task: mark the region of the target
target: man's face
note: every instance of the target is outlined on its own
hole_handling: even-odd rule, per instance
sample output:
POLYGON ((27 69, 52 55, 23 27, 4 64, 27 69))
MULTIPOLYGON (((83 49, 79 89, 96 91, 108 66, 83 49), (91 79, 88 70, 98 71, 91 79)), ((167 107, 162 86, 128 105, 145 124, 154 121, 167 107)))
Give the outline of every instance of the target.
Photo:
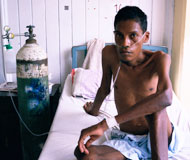
POLYGON ((142 47, 143 43, 148 41, 149 36, 148 32, 145 32, 143 35, 143 32, 138 22, 137 22, 133 20, 129 20, 125 21, 120 21, 116 26, 116 30, 114 31, 115 37, 115 41, 118 48, 120 59, 124 61, 130 61, 137 57, 138 57, 138 55, 142 53, 142 47))

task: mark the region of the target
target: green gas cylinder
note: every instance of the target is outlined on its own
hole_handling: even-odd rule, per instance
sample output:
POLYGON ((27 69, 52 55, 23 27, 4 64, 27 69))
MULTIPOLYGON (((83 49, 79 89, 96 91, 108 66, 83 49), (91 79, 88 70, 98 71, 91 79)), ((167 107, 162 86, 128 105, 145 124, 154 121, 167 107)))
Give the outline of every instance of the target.
POLYGON ((18 97, 19 111, 22 118, 27 127, 24 126, 23 123, 20 123, 21 129, 21 135, 22 145, 24 160, 37 160, 42 148, 44 142, 47 136, 39 136, 38 134, 44 133, 49 131, 50 125, 50 115, 49 100, 48 77, 48 64, 47 66, 48 61, 46 52, 39 46, 34 38, 33 30, 34 26, 27 26, 29 29, 29 34, 24 34, 29 37, 26 41, 25 45, 19 50, 16 56, 17 83, 18 89, 18 97), (28 127, 33 133, 29 132, 28 127))

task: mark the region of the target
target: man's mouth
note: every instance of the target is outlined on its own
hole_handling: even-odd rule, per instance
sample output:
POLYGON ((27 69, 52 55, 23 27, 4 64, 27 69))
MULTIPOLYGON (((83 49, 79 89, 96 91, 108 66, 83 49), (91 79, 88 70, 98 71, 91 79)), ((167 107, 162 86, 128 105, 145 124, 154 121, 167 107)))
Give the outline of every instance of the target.
POLYGON ((128 55, 132 54, 132 52, 126 51, 120 51, 120 54, 124 55, 128 55))

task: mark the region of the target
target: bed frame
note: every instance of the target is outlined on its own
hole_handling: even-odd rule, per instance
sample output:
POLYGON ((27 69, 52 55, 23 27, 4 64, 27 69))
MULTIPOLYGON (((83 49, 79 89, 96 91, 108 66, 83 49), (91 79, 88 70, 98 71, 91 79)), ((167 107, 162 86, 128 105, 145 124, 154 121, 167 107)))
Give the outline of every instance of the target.
MULTIPOLYGON (((86 45, 82 45, 80 46, 76 46, 72 47, 72 68, 76 68, 79 67, 78 57, 82 55, 81 54, 82 52, 83 56, 82 58, 83 60, 87 53, 87 47, 86 45)), ((168 53, 168 48, 164 46, 157 46, 147 45, 143 45, 143 49, 148 50, 155 51, 159 51, 159 50, 164 52, 167 53, 168 53)), ((106 43, 106 45, 112 44, 110 43, 106 43)))

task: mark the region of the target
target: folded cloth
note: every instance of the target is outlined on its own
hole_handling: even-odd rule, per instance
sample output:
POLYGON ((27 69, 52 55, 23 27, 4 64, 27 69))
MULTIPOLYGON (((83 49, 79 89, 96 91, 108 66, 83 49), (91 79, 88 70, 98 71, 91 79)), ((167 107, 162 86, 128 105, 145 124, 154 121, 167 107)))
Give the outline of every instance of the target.
MULTIPOLYGON (((78 69, 73 69, 72 74, 72 95, 75 97, 82 97, 86 99, 89 99, 94 100, 95 97, 98 89, 100 87, 102 74, 99 72, 92 70, 80 68, 76 68, 78 69)), ((107 100, 113 101, 114 99, 114 90, 112 90, 110 94, 106 97, 106 101, 107 100)))
POLYGON ((73 78, 72 93, 73 96, 76 97, 82 97, 88 99, 94 99, 96 95, 98 88, 100 87, 101 79, 102 76, 101 73, 91 70, 87 69, 79 68, 77 68, 75 72, 75 74, 73 78))
POLYGON ((106 43, 102 40, 98 39, 92 39, 94 40, 90 40, 87 44, 87 56, 86 56, 82 67, 85 69, 90 69, 95 71, 99 71, 102 72, 102 49, 104 48, 105 44, 106 43))
MULTIPOLYGON (((146 160, 151 159, 151 149, 150 140, 150 136, 149 132, 147 135, 134 135, 126 133, 116 129, 113 129, 110 134, 111 135, 107 135, 107 137, 110 137, 108 141, 106 141, 101 145, 106 145, 111 147, 121 152, 126 158, 134 160, 146 160)), ((173 129, 172 135, 172 139, 170 144, 168 148, 168 157, 171 157, 181 149, 183 144, 184 143, 183 138, 184 137, 180 131, 177 127, 178 126, 174 126, 173 129)))

